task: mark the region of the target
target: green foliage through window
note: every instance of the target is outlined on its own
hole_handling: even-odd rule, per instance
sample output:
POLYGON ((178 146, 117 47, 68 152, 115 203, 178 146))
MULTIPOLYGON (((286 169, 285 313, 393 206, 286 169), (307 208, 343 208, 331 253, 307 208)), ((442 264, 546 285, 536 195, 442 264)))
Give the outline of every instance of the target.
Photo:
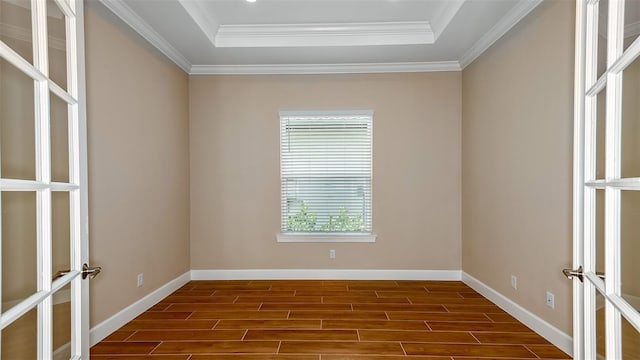
POLYGON ((305 232, 309 232, 314 231, 315 227, 316 227, 317 215, 312 213, 308 213, 308 207, 307 203, 303 201, 300 210, 295 214, 288 217, 288 231, 305 232))
POLYGON ((287 226, 287 230, 291 231, 300 232, 365 232, 365 225, 361 214, 350 215, 348 209, 344 207, 339 207, 337 216, 329 213, 327 222, 323 224, 318 224, 317 214, 309 212, 307 201, 303 201, 300 209, 296 214, 288 216, 287 226))

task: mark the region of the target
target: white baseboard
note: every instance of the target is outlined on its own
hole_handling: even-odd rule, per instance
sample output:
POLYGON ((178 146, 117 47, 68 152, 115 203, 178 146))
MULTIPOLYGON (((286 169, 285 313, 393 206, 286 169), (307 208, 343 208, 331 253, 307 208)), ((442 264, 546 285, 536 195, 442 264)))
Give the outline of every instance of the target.
POLYGON ((154 305, 191 280, 190 272, 187 272, 164 285, 105 320, 90 330, 90 346, 93 346, 130 321, 154 305))
POLYGON ((523 307, 514 302, 495 290, 465 272, 462 272, 462 281, 479 293, 497 305, 518 320, 539 334, 554 345, 569 355, 573 353, 573 341, 572 337, 560 330, 523 307))
POLYGON ((457 281, 461 280, 461 270, 371 270, 349 269, 243 269, 241 270, 191 270, 191 279, 194 280, 446 280, 457 281))

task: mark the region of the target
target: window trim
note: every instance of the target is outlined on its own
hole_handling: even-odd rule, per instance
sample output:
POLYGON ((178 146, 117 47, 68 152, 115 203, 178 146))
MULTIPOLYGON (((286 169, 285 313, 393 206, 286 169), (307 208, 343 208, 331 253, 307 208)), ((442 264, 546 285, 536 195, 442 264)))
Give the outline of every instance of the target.
MULTIPOLYGON (((375 243, 378 235, 373 232, 373 206, 371 206, 372 226, 371 232, 350 233, 340 232, 280 232, 275 236, 278 243, 299 243, 303 242, 310 243, 375 243)), ((283 117, 290 116, 355 116, 359 115, 374 117, 374 110, 355 110, 350 110, 287 110, 279 111, 279 122, 283 117)), ((371 166, 371 185, 373 191, 373 160, 371 166)), ((373 153, 373 128, 371 128, 371 150, 373 153)), ((282 162, 282 156, 280 153, 278 161, 282 162)), ((280 166, 280 176, 282 176, 282 169, 280 166)), ((281 141, 281 135, 279 135, 281 141)))

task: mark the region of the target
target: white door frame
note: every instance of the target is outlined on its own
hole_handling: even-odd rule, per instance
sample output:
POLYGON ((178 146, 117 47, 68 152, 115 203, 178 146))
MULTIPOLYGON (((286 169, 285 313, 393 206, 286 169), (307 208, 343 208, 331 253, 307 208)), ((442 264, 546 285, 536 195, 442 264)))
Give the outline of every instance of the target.
POLYGON ((621 191, 640 191, 640 178, 622 178, 621 170, 622 100, 622 86, 623 72, 640 54, 640 36, 623 52, 625 0, 609 0, 608 6, 606 71, 598 78, 599 0, 576 0, 575 96, 574 107, 574 212, 573 243, 574 249, 573 264, 575 269, 583 267, 584 283, 574 278, 573 290, 574 296, 574 359, 597 359, 596 324, 596 292, 604 297, 605 307, 606 359, 622 359, 622 338, 621 325, 623 317, 640 332, 640 313, 621 297, 621 248, 620 243, 621 191), (604 242, 605 254, 605 282, 596 273, 596 190, 604 190, 605 196, 604 242), (605 160, 605 177, 600 179, 596 177, 597 114, 597 95, 606 91, 605 160))
POLYGON ((88 281, 82 281, 82 265, 88 261, 88 199, 85 85, 83 0, 52 0, 65 16, 66 32, 66 53, 67 91, 49 78, 49 67, 46 0, 31 0, 33 47, 33 65, 23 58, 4 42, 0 41, 0 57, 34 80, 34 99, 36 162, 36 180, 29 180, 0 178, 0 193, 11 191, 28 191, 37 193, 37 255, 38 277, 37 292, 23 300, 3 313, 0 308, 0 331, 34 308, 38 309, 38 338, 37 349, 38 359, 51 359, 53 355, 52 326, 53 294, 71 283, 71 336, 70 351, 72 359, 89 359, 89 296, 88 281), (51 182, 50 96, 57 96, 68 104, 69 183, 51 182), (52 194, 55 190, 69 193, 70 213, 70 271, 65 275, 53 280, 52 257, 52 194))

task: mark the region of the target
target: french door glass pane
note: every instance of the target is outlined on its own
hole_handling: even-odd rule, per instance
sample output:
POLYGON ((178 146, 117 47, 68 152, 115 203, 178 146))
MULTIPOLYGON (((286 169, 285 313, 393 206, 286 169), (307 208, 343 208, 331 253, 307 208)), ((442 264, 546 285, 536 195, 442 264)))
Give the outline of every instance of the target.
POLYGON ((69 269, 71 264, 70 259, 70 198, 68 192, 52 192, 52 238, 53 242, 52 247, 52 274, 55 274, 59 271, 69 269))
POLYGON ((622 191, 621 198, 621 276, 622 295, 628 302, 638 310, 640 307, 640 261, 638 261, 638 254, 640 254, 640 191, 622 191))
POLYGON ((600 0, 598 4, 598 30, 598 43, 597 50, 598 48, 597 59, 597 71, 598 79, 606 71, 607 65, 607 50, 608 28, 607 30, 608 22, 608 12, 609 0, 600 0))
POLYGON ((640 335, 632 325, 622 316, 622 353, 624 359, 640 359, 640 335))
POLYGON ((53 297, 53 343, 54 359, 70 359, 71 321, 70 285, 67 285, 56 293, 53 297))
POLYGON ((34 81, 18 69, 0 57, 0 135, 1 177, 19 179, 35 180, 36 176, 35 167, 35 137, 34 114, 34 81))
POLYGON ((50 122, 51 144, 51 181, 69 183, 69 150, 68 133, 69 129, 68 122, 68 104, 54 94, 50 92, 50 122))
MULTIPOLYGON (((605 301, 603 296, 596 291, 597 304, 596 315, 595 317, 596 321, 596 353, 604 359, 606 352, 606 346, 605 323, 605 301)), ((587 341, 588 347, 591 343, 587 341)))
POLYGON ((624 29, 624 49, 628 48, 628 47, 637 37, 640 33, 640 2, 634 0, 626 1, 625 6, 624 29))
POLYGON ((36 307, 2 330, 0 334, 0 343, 2 347, 0 354, 0 360, 29 360, 37 358, 37 310, 36 307))
POLYGON ((605 144, 606 124, 605 120, 606 112, 606 88, 597 94, 596 129, 596 179, 604 179, 605 175, 605 144))
POLYGON ((53 0, 47 0, 47 19, 48 37, 49 59, 49 65, 50 77, 53 81, 64 89, 67 89, 67 71, 66 48, 66 33, 65 18, 64 14, 58 6, 53 0))
POLYGON ((625 69, 623 73, 622 131, 622 158, 621 171, 624 178, 640 176, 640 60, 637 59, 625 69))
POLYGON ((2 221, 2 310, 10 308, 37 291, 37 252, 36 231, 37 227, 36 218, 36 192, 2 192, 1 197, 2 221))
POLYGON ((605 194, 604 190, 596 190, 596 218, 595 239, 596 249, 595 247, 596 255, 595 257, 596 261, 596 271, 604 273, 605 269, 604 238, 604 218, 605 194))
POLYGON ((33 62, 33 42, 32 29, 31 2, 26 0, 11 1, 7 0, 0 0, 0 22, 3 28, 0 32, 0 39, 8 45, 26 60, 31 63, 33 62))

